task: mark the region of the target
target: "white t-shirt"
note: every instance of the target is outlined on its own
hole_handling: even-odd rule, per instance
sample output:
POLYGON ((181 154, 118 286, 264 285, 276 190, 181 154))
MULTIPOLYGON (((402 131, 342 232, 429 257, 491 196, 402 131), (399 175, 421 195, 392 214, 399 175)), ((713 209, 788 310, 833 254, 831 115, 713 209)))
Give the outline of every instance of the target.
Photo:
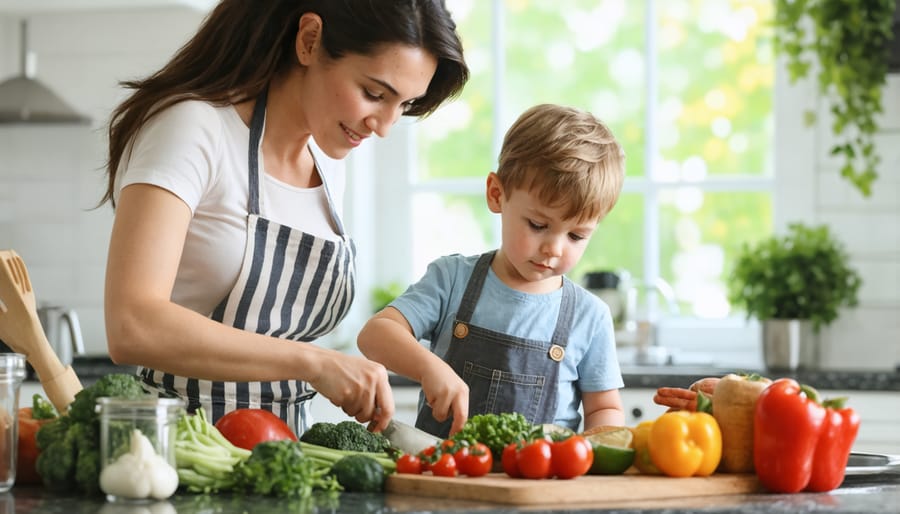
MULTIPOLYGON (((246 223, 248 211, 248 159, 249 129, 232 106, 217 107, 201 101, 183 101, 154 116, 139 132, 116 177, 115 194, 117 199, 123 188, 136 183, 151 184, 170 191, 184 201, 193 212, 172 294, 173 302, 208 316, 231 290, 239 273, 246 244, 246 223)), ((282 182, 266 174, 260 151, 260 215, 273 221, 327 239, 340 239, 329 210, 325 187, 299 188, 282 182)), ((335 204, 335 212, 342 213, 342 201, 345 185, 345 169, 343 162, 326 157, 311 139, 310 148, 335 204)))

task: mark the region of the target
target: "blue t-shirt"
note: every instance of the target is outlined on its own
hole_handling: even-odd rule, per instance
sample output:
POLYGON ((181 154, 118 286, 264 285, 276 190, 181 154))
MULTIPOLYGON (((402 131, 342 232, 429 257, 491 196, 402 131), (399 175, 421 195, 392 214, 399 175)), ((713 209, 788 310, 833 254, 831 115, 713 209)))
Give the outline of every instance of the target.
MULTIPOLYGON (((582 392, 594 392, 621 388, 624 384, 617 359, 613 324, 608 306, 596 296, 576 284, 573 323, 559 375, 557 410, 554 423, 577 430, 582 418, 578 412, 582 392)), ((442 358, 446 355, 452 335, 453 324, 464 292, 479 256, 464 256, 456 254, 437 259, 429 265, 424 276, 390 304, 401 312, 409 322, 416 339, 430 341, 430 350, 442 358)), ((529 294, 507 287, 490 269, 471 321, 474 325, 522 338, 550 341, 556 326, 562 295, 562 288, 546 294, 529 294)))

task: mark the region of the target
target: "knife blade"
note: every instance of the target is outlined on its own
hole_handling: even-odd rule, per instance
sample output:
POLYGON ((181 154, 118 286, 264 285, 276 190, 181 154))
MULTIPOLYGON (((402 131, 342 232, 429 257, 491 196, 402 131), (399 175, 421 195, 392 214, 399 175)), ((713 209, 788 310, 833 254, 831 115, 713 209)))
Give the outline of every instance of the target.
POLYGON ((382 435, 393 445, 405 453, 415 454, 428 447, 440 443, 441 439, 433 435, 402 422, 391 419, 386 428, 382 430, 382 435))

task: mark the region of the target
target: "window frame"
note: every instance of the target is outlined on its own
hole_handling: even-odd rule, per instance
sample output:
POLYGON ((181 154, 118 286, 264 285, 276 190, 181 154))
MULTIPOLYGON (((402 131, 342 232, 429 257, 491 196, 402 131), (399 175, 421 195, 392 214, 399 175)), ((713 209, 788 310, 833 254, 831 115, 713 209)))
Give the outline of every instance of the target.
MULTIPOLYGON (((415 120, 403 119, 393 128, 389 137, 355 151, 348 161, 348 221, 360 252, 357 260, 359 283, 357 301, 349 323, 353 337, 370 314, 369 290, 391 282, 414 283, 411 249, 414 243, 410 222, 413 195, 425 193, 457 193, 484 194, 484 178, 421 181, 416 178, 417 155, 415 120)), ((656 166, 650 166, 648 174, 642 177, 626 177, 622 194, 641 194, 644 199, 644 249, 643 276, 651 281, 660 274, 660 195, 668 189, 691 187, 707 192, 769 192, 772 196, 774 232, 786 226, 787 220, 809 218, 814 202, 811 193, 797 195, 797 190, 810 192, 811 173, 797 173, 786 177, 776 171, 780 169, 811 169, 814 148, 810 129, 802 125, 802 112, 815 96, 810 84, 787 85, 784 60, 776 60, 773 114, 776 134, 773 152, 773 176, 713 176, 702 181, 657 181, 656 166), (810 152, 798 158, 797 149, 810 152)), ((673 349, 675 363, 704 363, 711 353, 716 365, 742 365, 746 368, 762 364, 759 348, 759 324, 740 315, 733 315, 726 318, 713 320, 684 316, 661 320, 658 336, 659 344, 673 349), (727 350, 722 348, 722 339, 729 340, 727 350)), ((503 45, 504 26, 503 0, 491 0, 493 13, 491 44, 494 101, 492 143, 494 163, 503 137, 504 102, 503 87, 504 52, 503 45)), ((643 92, 647 103, 645 121, 646 127, 655 127, 658 115, 657 90, 656 30, 648 30, 645 37, 647 89, 643 92)), ((655 130, 646 130, 645 163, 660 162, 655 130)), ((655 27, 656 0, 645 0, 647 26, 655 27)), ((495 244, 499 246, 499 222, 494 233, 495 244)))

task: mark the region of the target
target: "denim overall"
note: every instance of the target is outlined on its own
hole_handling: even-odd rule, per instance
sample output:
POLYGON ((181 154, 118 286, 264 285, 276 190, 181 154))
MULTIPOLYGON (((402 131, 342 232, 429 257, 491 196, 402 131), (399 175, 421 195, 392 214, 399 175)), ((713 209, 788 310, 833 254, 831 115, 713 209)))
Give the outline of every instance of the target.
MULTIPOLYGON (((470 321, 477 304, 495 251, 484 254, 480 257, 469 280, 456 317, 449 349, 444 359, 469 386, 469 416, 480 414, 521 413, 531 424, 551 423, 555 420, 560 363, 563 359, 574 315, 574 284, 564 279, 559 315, 551 341, 541 341, 516 337, 473 325, 470 321)), ((433 418, 431 407, 424 403, 418 413, 416 427, 443 438, 448 436, 452 420, 439 422, 433 418)))

